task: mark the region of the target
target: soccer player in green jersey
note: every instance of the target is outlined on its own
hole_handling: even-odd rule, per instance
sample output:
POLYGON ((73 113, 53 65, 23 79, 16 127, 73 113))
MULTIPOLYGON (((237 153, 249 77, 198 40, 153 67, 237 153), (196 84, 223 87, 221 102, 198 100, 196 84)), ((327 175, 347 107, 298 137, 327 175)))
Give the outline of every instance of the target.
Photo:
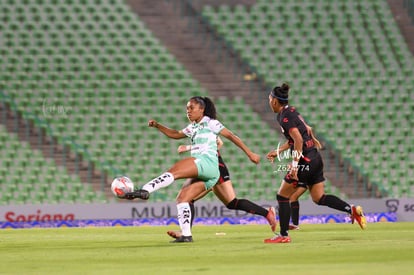
POLYGON ((147 200, 152 192, 156 191, 169 185, 178 179, 189 178, 197 178, 202 180, 180 190, 180 197, 177 201, 178 221, 183 235, 174 242, 192 242, 191 223, 191 213, 189 203, 200 195, 205 191, 213 187, 217 182, 220 176, 217 152, 217 136, 220 135, 228 139, 241 149, 253 163, 257 164, 260 160, 260 156, 252 152, 245 144, 242 140, 221 124, 217 119, 216 109, 214 103, 207 97, 196 96, 191 98, 187 104, 187 117, 191 122, 188 126, 181 130, 170 129, 154 120, 148 122, 149 127, 157 128, 161 132, 168 137, 174 139, 181 139, 187 137, 191 139, 191 156, 180 160, 173 165, 169 170, 145 184, 142 188, 130 193, 126 194, 125 199, 131 199, 138 198, 147 200))

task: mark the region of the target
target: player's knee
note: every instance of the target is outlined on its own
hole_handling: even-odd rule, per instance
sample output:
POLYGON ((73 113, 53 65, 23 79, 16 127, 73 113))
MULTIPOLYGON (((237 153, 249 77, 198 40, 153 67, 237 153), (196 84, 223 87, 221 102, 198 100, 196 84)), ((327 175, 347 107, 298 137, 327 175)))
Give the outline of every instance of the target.
POLYGON ((239 199, 235 198, 225 206, 229 209, 237 209, 238 200, 239 199))
POLYGON ((295 194, 292 194, 289 198, 291 202, 296 201, 298 201, 299 198, 300 197, 295 194))

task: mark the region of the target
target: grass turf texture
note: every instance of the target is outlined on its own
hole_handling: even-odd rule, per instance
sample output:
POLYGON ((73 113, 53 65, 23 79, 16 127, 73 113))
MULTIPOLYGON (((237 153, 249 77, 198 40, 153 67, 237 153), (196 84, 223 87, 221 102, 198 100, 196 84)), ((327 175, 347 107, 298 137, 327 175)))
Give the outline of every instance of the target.
POLYGON ((273 236, 266 225, 243 225, 197 226, 193 228, 194 243, 173 244, 168 242, 172 239, 164 233, 168 230, 177 229, 177 226, 80 228, 36 229, 8 229, 0 230, 0 274, 190 274, 369 274, 404 274, 408 271, 413 273, 414 263, 413 259, 414 245, 414 223, 373 223, 368 225, 368 229, 362 232, 356 224, 303 224, 300 231, 291 231, 292 244, 264 244, 263 239, 273 236), (215 235, 223 231, 226 235, 215 235))

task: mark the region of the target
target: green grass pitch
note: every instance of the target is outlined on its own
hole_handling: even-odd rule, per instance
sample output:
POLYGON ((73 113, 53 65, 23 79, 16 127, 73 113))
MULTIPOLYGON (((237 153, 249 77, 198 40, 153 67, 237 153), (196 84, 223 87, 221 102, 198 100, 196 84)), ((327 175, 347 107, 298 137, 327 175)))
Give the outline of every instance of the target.
POLYGON ((267 225, 241 225, 197 226, 193 228, 194 243, 174 244, 168 242, 172 239, 165 234, 166 230, 177 229, 178 226, 104 227, 42 229, 8 229, 0 230, 0 274, 190 274, 336 274, 414 274, 414 223, 371 223, 364 231, 354 224, 303 224, 300 231, 291 231, 292 244, 264 244, 263 239, 273 236, 267 225))

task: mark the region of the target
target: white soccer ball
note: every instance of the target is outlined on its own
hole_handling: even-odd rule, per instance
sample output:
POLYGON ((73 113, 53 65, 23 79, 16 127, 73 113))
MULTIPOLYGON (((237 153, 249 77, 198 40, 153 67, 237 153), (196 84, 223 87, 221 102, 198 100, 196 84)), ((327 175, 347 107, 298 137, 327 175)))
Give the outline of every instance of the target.
POLYGON ((122 177, 116 177, 113 181, 111 185, 111 190, 113 194, 117 197, 122 198, 124 197, 126 193, 133 192, 134 190, 134 186, 133 182, 129 178, 125 176, 120 176, 122 177))

